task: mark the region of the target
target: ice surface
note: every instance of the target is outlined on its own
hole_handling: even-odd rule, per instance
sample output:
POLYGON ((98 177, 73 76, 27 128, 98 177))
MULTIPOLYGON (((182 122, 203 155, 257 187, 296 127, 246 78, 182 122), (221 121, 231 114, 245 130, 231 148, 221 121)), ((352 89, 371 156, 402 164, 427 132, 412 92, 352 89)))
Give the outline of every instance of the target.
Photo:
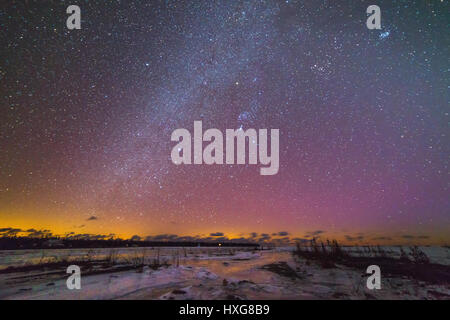
MULTIPOLYGON (((256 251, 240 248, 166 248, 158 249, 146 248, 146 263, 158 258, 170 266, 163 266, 155 270, 149 266, 118 272, 108 271, 98 274, 90 274, 89 270, 82 269, 82 290, 69 290, 66 286, 67 275, 64 270, 42 270, 8 273, 0 273, 0 299, 200 299, 450 299, 449 284, 431 284, 403 277, 393 278, 382 278, 382 290, 370 290, 366 288, 366 273, 340 265, 326 270, 316 263, 292 257, 292 248, 278 248, 274 250, 256 251), (269 266, 282 266, 283 268, 273 268, 269 266), (280 272, 286 270, 292 274, 280 272)), ((48 257, 57 256, 58 260, 68 255, 77 259, 88 254, 88 250, 33 250, 6 252, 0 253, 0 264, 2 268, 39 262, 48 257)), ((428 254, 432 261, 448 265, 449 259, 449 249, 437 247, 424 247, 423 250, 428 254)), ((117 249, 120 254, 117 265, 124 265, 128 258, 144 252, 142 248, 117 249)), ((106 257, 110 249, 97 249, 90 253, 93 260, 106 257)), ((387 249, 394 255, 400 255, 400 250, 396 247, 391 247, 387 249)), ((354 247, 345 250, 355 251, 354 247)))

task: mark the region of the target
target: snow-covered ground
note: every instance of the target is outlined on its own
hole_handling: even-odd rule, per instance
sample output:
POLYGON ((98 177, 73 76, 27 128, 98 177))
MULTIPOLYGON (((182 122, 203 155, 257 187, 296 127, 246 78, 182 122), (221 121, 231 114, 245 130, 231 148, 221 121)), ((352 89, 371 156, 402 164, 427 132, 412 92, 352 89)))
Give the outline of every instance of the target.
MULTIPOLYGON (((258 251, 242 248, 146 248, 123 248, 114 250, 116 265, 124 265, 135 257, 145 256, 146 264, 158 258, 161 264, 169 264, 156 270, 146 267, 124 271, 89 274, 82 267, 81 290, 67 290, 65 269, 31 270, 8 273, 0 273, 0 299, 450 299, 450 284, 431 284, 404 277, 392 278, 382 277, 382 290, 370 290, 366 288, 365 272, 338 265, 334 268, 324 269, 316 263, 293 257, 291 248, 279 248, 274 250, 258 251)), ((0 251, 0 269, 12 266, 20 266, 53 261, 67 261, 67 266, 72 261, 83 259, 100 260, 111 255, 111 249, 96 249, 92 250, 75 249, 71 250, 40 250, 0 251)), ((432 262, 449 265, 450 249, 435 247, 426 247, 422 248, 430 257, 432 262)), ((397 254, 396 247, 392 247, 393 254, 397 254)))

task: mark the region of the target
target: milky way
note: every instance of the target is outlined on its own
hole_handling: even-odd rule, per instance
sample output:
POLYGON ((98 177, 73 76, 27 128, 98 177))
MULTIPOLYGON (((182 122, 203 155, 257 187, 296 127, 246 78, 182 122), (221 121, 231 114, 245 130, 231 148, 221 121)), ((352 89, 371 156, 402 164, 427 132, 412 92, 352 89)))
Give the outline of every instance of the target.
POLYGON ((447 1, 378 1, 382 14, 382 30, 368 30, 366 24, 368 2, 290 1, 57 1, 46 3, 27 1, 0 7, 0 40, 2 44, 0 68, 0 98, 2 111, 0 133, 0 227, 48 229, 55 233, 114 234, 120 236, 169 234, 207 237, 211 232, 230 238, 287 238, 334 237, 354 241, 388 240, 393 243, 412 239, 442 243, 450 241, 449 161, 449 6, 447 1), (258 167, 247 165, 174 165, 170 159, 172 131, 178 128, 192 129, 194 121, 201 120, 204 128, 276 128, 280 130, 280 170, 276 176, 260 176, 258 167), (81 9, 81 30, 66 29, 66 7, 77 3, 81 9))

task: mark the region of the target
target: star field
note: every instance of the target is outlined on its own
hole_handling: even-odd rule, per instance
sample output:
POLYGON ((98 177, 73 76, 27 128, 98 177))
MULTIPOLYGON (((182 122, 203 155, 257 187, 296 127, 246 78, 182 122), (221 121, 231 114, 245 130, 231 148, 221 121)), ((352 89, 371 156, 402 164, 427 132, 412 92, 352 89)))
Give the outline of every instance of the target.
POLYGON ((365 242, 383 239, 396 243, 412 238, 430 243, 449 243, 449 197, 449 6, 447 1, 378 1, 382 14, 382 30, 368 30, 366 25, 368 1, 344 2, 284 1, 77 1, 26 1, 0 7, 0 97, 2 112, 0 123, 0 227, 48 229, 55 233, 114 234, 122 237, 166 235, 207 237, 214 232, 228 238, 307 238, 318 236, 365 242), (260 176, 256 165, 174 165, 170 159, 172 131, 181 127, 192 131, 195 120, 202 120, 204 129, 280 128, 280 170, 276 176, 260 176), (66 29, 66 7, 73 3, 81 7, 81 30, 66 29))

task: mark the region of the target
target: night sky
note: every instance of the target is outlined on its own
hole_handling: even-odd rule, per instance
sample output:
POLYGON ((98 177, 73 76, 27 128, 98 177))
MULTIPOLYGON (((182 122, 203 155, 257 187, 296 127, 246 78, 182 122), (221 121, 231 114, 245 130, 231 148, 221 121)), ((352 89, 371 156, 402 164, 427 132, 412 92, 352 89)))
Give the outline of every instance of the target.
POLYGON ((4 1, 0 6, 0 148, 0 234, 44 234, 130 237, 134 235, 156 239, 180 238, 277 240, 336 238, 347 243, 403 243, 448 244, 450 240, 449 163, 449 107, 450 7, 447 1, 123 1, 22 1, 4 1), (259 165, 174 165, 169 157, 174 144, 169 137, 175 129, 186 128, 192 132, 195 120, 201 120, 205 129, 280 129, 280 168, 277 175, 260 176, 259 165), (81 7, 81 30, 66 29, 66 8, 73 3, 81 7), (366 8, 372 4, 380 5, 382 30, 368 30, 366 8))

